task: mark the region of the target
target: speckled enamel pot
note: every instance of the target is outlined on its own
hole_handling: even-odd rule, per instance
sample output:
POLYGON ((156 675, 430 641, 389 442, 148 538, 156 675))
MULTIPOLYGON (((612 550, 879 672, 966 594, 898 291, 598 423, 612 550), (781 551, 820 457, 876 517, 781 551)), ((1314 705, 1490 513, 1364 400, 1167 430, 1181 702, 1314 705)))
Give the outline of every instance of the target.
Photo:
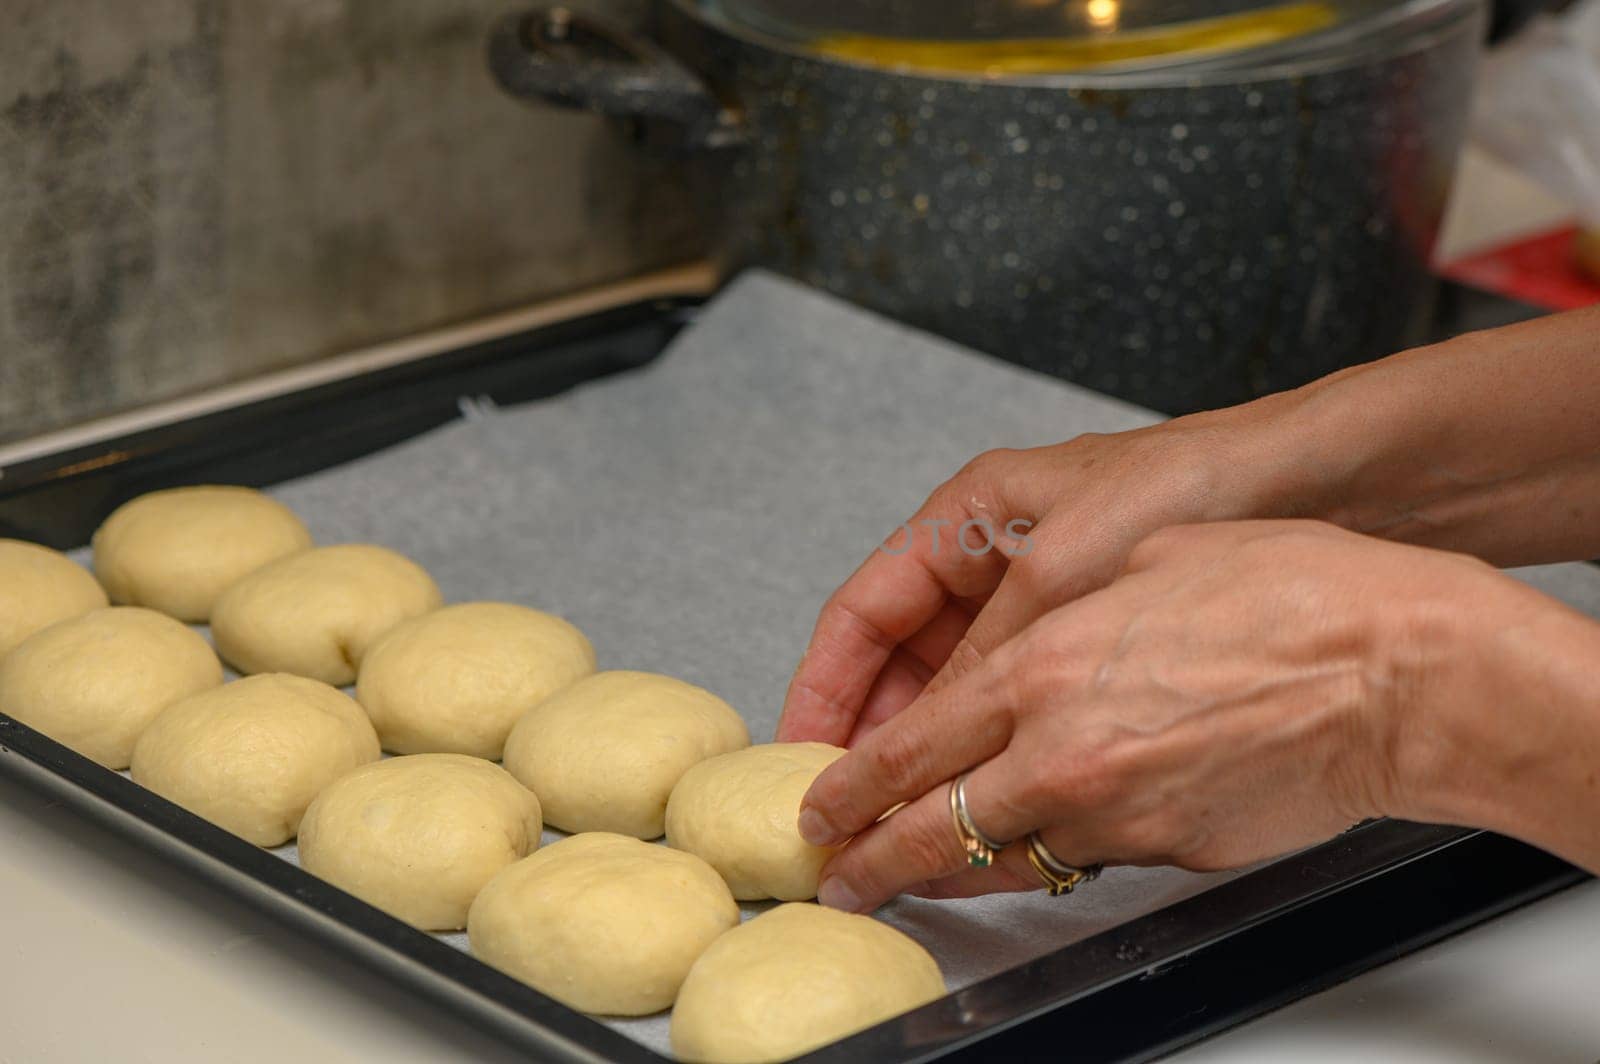
POLYGON ((637 112, 679 118, 702 144, 731 139, 713 194, 717 246, 729 265, 766 264, 872 308, 1003 357, 1167 412, 1233 404, 1399 348, 1417 339, 1433 291, 1427 263, 1463 132, 1485 12, 1479 2, 1411 4, 1427 12, 1349 46, 1255 70, 1214 69, 1002 80, 905 74, 821 58, 710 16, 691 0, 665 4, 657 37, 716 97, 716 122, 657 105, 637 112))

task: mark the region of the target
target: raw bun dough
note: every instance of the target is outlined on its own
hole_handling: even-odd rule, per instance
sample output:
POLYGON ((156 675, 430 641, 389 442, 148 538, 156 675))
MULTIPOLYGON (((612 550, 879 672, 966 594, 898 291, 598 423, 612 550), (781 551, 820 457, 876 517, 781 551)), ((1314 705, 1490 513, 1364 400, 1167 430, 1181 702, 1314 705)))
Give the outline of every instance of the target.
POLYGON ((801 799, 818 774, 846 751, 821 742, 763 744, 710 758, 686 770, 672 792, 664 817, 667 844, 702 857, 723 876, 737 900, 776 898, 787 902, 815 898, 821 869, 834 850, 808 844, 798 835, 797 822, 801 799))
POLYGON ((137 739, 157 715, 172 703, 223 684, 222 666, 206 641, 189 627, 162 614, 136 607, 109 607, 58 623, 31 635, 0 663, 0 710, 110 769, 127 768, 137 739))
POLYGON ((749 1064, 789 1059, 941 997, 946 990, 936 961, 912 939, 876 919, 801 902, 774 907, 721 937, 696 962, 683 985, 670 1024, 671 1049, 681 1060, 711 1064, 749 1064))
POLYGON ((665 808, 671 791, 686 770, 706 758, 749 745, 746 724, 728 704, 706 690, 668 676, 634 671, 607 671, 579 680, 534 707, 514 727, 504 747, 504 766, 540 797, 547 823, 568 832, 611 831, 647 840, 663 833, 665 808))
POLYGON ((212 634, 222 658, 244 673, 287 672, 340 686, 354 682, 364 653, 377 639, 399 623, 437 608, 442 600, 436 584, 421 567, 396 552, 375 545, 353 544, 310 549, 273 562, 236 582, 217 601, 211 617, 212 634))
POLYGON ((498 761, 514 723, 545 697, 594 671, 595 654, 587 638, 575 626, 556 616, 509 603, 480 602, 451 606, 406 622, 391 630, 368 651, 361 667, 356 697, 370 715, 385 749, 396 753, 455 752, 498 761))
POLYGON ((538 799, 499 766, 483 759, 457 754, 418 754, 369 763, 343 776, 325 788, 312 803, 300 825, 298 842, 301 867, 422 930, 458 930, 465 927, 469 905, 484 885, 500 871, 538 846, 542 829, 538 799))
POLYGON ((0 539, 0 659, 4 657, 28 636, 45 627, 108 605, 107 595, 90 573, 59 552, 36 544, 14 539, 0 539))
POLYGON ((311 536, 298 517, 284 505, 250 488, 227 486, 201 486, 169 489, 139 496, 116 509, 93 535, 94 571, 114 602, 145 606, 191 622, 206 622, 220 593, 236 581, 269 562, 312 546, 311 536))
POLYGON ((596 1014, 645 1015, 670 1007, 685 976, 701 953, 739 920, 739 908, 716 871, 692 855, 611 833, 588 833, 561 840, 508 867, 482 889, 467 917, 470 945, 478 958, 573 1008, 596 1014))
POLYGON ((295 835, 307 807, 324 787, 344 774, 380 756, 379 744, 368 720, 355 701, 326 683, 287 674, 264 674, 239 680, 168 706, 150 725, 135 746, 131 768, 134 781, 246 840, 264 847, 277 846, 295 835))

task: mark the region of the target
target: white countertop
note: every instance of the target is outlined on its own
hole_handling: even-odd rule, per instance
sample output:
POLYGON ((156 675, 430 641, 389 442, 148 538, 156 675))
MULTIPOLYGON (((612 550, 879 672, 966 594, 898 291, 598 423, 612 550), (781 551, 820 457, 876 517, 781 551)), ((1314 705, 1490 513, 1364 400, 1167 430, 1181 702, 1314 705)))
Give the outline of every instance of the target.
POLYGON ((1600 1052, 1600 882, 1589 881, 1220 1035, 1172 1058, 1185 1064, 1257 1062, 1317 1064, 1358 1060, 1366 1064, 1595 1064, 1600 1052))
POLYGON ((482 1036, 415 996, 207 886, 192 882, 186 873, 6 777, 0 777, 0 1064, 163 1064, 307 1061, 319 1064, 381 1060, 388 1064, 453 1060, 506 1063, 526 1058, 482 1036))

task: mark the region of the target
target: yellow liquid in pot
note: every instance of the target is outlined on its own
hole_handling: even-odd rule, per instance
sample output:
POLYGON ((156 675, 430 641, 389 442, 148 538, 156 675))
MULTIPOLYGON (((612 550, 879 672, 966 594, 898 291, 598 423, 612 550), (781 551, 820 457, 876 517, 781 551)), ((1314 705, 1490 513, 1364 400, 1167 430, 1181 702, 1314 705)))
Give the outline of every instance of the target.
POLYGON ((1100 37, 969 40, 914 39, 854 34, 829 35, 814 39, 809 47, 825 55, 886 67, 996 76, 1074 71, 1149 58, 1231 51, 1273 43, 1331 26, 1338 19, 1333 6, 1318 2, 1300 2, 1248 13, 1192 21, 1169 27, 1106 33, 1100 37))

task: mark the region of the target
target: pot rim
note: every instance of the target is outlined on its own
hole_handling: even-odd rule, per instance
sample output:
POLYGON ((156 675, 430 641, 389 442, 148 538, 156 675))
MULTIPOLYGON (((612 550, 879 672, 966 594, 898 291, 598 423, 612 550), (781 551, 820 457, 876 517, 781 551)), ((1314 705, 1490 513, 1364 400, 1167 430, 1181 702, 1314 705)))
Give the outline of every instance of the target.
POLYGON ((1422 49, 1463 28, 1486 23, 1488 0, 1404 0, 1355 24, 1335 26, 1289 42, 1260 46, 1262 64, 1228 65, 1215 57, 1188 62, 1106 66, 1092 72, 1000 75, 879 65, 853 58, 826 55, 736 21, 708 7, 704 0, 665 0, 685 18, 748 46, 780 54, 786 57, 880 76, 979 87, 1114 91, 1132 89, 1242 85, 1273 82, 1360 66, 1422 49), (1312 38, 1321 38, 1323 46, 1303 55, 1281 55, 1283 49, 1312 38))

